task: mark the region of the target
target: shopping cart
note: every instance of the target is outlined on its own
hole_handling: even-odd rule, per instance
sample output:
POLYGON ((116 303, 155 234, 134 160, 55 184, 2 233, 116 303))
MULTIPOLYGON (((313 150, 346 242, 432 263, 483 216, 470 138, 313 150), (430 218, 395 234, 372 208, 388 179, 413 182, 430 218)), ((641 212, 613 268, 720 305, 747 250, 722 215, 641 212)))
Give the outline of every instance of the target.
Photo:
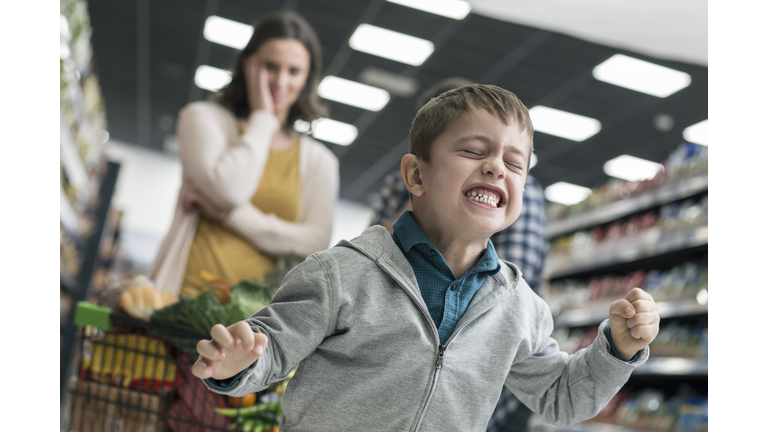
POLYGON ((195 343, 206 336, 132 318, 86 302, 79 302, 75 314, 75 324, 79 326, 76 341, 78 351, 75 371, 69 383, 68 431, 73 432, 205 432, 242 430, 235 419, 215 412, 215 408, 228 408, 226 398, 208 390, 201 380, 191 375, 195 343))

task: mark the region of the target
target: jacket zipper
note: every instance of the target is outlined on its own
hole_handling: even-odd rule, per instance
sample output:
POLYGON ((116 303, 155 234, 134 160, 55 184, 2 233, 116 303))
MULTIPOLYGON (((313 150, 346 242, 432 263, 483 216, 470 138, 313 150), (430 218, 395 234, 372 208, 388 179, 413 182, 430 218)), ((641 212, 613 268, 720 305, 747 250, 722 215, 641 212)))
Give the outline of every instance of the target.
POLYGON ((446 347, 446 345, 441 345, 439 346, 437 359, 435 365, 435 370, 433 376, 432 383, 427 398, 419 416, 418 420, 414 429, 414 432, 418 431, 425 415, 430 402, 435 390, 442 366, 443 362, 443 358, 446 347))

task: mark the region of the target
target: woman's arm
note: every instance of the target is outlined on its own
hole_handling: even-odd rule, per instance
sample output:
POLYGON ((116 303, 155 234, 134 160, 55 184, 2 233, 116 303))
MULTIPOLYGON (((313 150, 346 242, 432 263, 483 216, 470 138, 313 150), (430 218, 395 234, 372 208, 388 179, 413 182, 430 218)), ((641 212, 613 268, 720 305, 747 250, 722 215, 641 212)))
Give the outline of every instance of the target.
POLYGON ((195 188, 217 209, 225 211, 249 201, 254 192, 263 172, 273 135, 279 130, 279 122, 274 115, 262 110, 252 112, 245 134, 240 139, 225 130, 227 118, 221 112, 217 112, 207 103, 195 103, 184 108, 180 114, 177 131, 179 146, 179 155, 185 177, 191 180, 195 188))
POLYGON ((329 247, 333 223, 333 217, 338 197, 339 184, 338 161, 332 157, 326 157, 322 153, 309 164, 311 171, 306 174, 311 176, 302 182, 312 189, 302 189, 302 204, 307 207, 301 211, 305 216, 302 221, 290 222, 279 218, 273 214, 266 214, 248 202, 231 210, 223 224, 251 243, 256 249, 271 255, 283 255, 294 254, 306 256, 329 247))

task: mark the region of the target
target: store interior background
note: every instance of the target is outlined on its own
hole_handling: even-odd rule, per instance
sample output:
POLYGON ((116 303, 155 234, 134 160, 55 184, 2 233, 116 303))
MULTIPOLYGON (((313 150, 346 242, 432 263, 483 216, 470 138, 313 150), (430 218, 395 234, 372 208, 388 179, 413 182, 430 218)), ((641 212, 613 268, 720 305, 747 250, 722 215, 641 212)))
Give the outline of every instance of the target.
POLYGON ((109 129, 108 156, 122 164, 112 206, 123 212, 121 223, 122 246, 133 264, 140 269, 150 264, 171 221, 180 179, 180 166, 175 151, 174 132, 177 113, 186 103, 207 98, 211 93, 194 84, 195 71, 202 64, 228 70, 236 49, 207 41, 203 34, 206 17, 213 15, 249 24, 265 12, 285 8, 296 10, 314 26, 322 44, 324 74, 361 82, 381 83, 369 77, 371 71, 400 75, 401 81, 390 89, 390 102, 377 113, 326 100, 332 119, 358 126, 358 136, 349 147, 326 143, 340 160, 341 194, 331 243, 357 235, 369 224, 371 195, 379 189, 383 176, 397 168, 400 156, 407 151, 407 136, 418 93, 443 77, 456 76, 493 83, 514 91, 528 106, 545 105, 601 120, 602 132, 580 143, 535 132, 537 164, 530 172, 546 187, 561 180, 590 188, 609 180, 602 167, 606 161, 624 153, 660 163, 682 140, 683 129, 707 118, 707 2, 692 0, 676 2, 674 6, 660 0, 638 3, 605 0, 582 2, 551 0, 537 2, 473 0, 470 14, 459 21, 384 1, 324 0, 254 1, 216 0, 182 1, 173 0, 120 2, 92 0, 88 2, 93 33, 91 39, 96 72, 105 102, 109 129), (689 87, 662 99, 595 80, 591 69, 618 52, 688 73, 693 78, 689 87), (412 66, 352 50, 347 41, 360 23, 368 23, 433 41, 436 50, 421 66, 412 66))
MULTIPOLYGON (((206 39, 203 29, 209 16, 217 16, 249 25, 266 12, 291 8, 306 18, 317 32, 323 48, 323 76, 334 76, 387 89, 390 99, 380 110, 368 110, 325 99, 332 119, 356 126, 358 136, 347 146, 321 140, 340 160, 340 194, 330 245, 357 235, 369 226, 372 201, 385 176, 398 168, 401 156, 407 152, 407 137, 419 93, 444 77, 459 76, 479 82, 496 84, 515 92, 528 107, 547 106, 599 120, 601 131, 581 142, 538 131, 534 134, 535 163, 530 172, 546 187, 562 181, 593 189, 614 179, 604 172, 605 162, 623 154, 657 162, 663 162, 683 141, 686 128, 714 116, 709 111, 731 109, 738 103, 711 104, 709 17, 716 13, 702 0, 619 2, 612 0, 510 0, 468 0, 472 10, 465 18, 453 19, 406 7, 391 0, 129 0, 123 1, 87 0, 93 65, 106 111, 105 155, 120 166, 110 208, 120 213, 118 255, 130 265, 130 274, 142 274, 150 265, 171 222, 181 181, 181 168, 176 151, 175 124, 180 109, 190 102, 207 99, 212 93, 196 84, 196 71, 205 66, 228 70, 237 50, 206 39), (658 97, 600 81, 593 76, 595 67, 618 53, 686 73, 692 79, 688 86, 666 97, 658 97), (434 51, 421 65, 410 65, 357 51, 350 46, 350 37, 361 24, 370 24, 426 39, 434 43, 434 51)), ((728 233, 758 225, 761 212, 741 211, 739 227, 730 225, 728 233)), ((707 357, 703 357, 704 373, 696 376, 707 394, 707 357)), ((757 203, 755 197, 743 197, 739 209, 757 203)), ((726 165, 745 166, 761 160, 756 157, 726 165)), ((104 283, 111 284, 127 274, 114 272, 104 283)), ((743 123, 756 115, 738 108, 743 123)), ((743 45, 728 46, 729 54, 735 55, 743 45)), ((722 167, 724 146, 715 146, 722 167)), ((652 376, 639 386, 656 386, 652 376)), ((730 189, 732 198, 748 188, 730 189)), ((707 259, 707 240, 700 255, 707 259)), ((754 76, 760 68, 742 72, 754 76)), ((739 93, 730 86, 727 97, 739 93)), ((723 133, 712 141, 723 142, 723 133)), ((723 295, 716 302, 723 307, 723 295)), ((739 158, 740 151, 728 156, 739 158)))

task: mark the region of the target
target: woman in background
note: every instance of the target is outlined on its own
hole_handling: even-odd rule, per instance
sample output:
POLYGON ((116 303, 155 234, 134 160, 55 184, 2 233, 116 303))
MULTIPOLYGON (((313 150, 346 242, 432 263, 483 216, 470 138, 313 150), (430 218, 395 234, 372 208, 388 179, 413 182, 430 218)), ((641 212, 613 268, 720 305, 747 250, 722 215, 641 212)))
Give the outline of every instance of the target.
POLYGON ((214 96, 213 100, 190 103, 180 112, 177 128, 180 161, 182 165, 182 182, 173 222, 148 275, 155 282, 157 289, 185 296, 196 296, 207 288, 200 272, 205 271, 231 284, 245 279, 259 281, 274 270, 274 257, 294 254, 304 257, 329 247, 339 185, 338 160, 326 147, 308 136, 297 133, 293 127, 297 119, 309 122, 325 115, 325 109, 319 105, 317 92, 321 71, 320 44, 313 29, 304 19, 292 12, 277 12, 265 16, 255 24, 252 38, 236 58, 231 82, 214 96))

